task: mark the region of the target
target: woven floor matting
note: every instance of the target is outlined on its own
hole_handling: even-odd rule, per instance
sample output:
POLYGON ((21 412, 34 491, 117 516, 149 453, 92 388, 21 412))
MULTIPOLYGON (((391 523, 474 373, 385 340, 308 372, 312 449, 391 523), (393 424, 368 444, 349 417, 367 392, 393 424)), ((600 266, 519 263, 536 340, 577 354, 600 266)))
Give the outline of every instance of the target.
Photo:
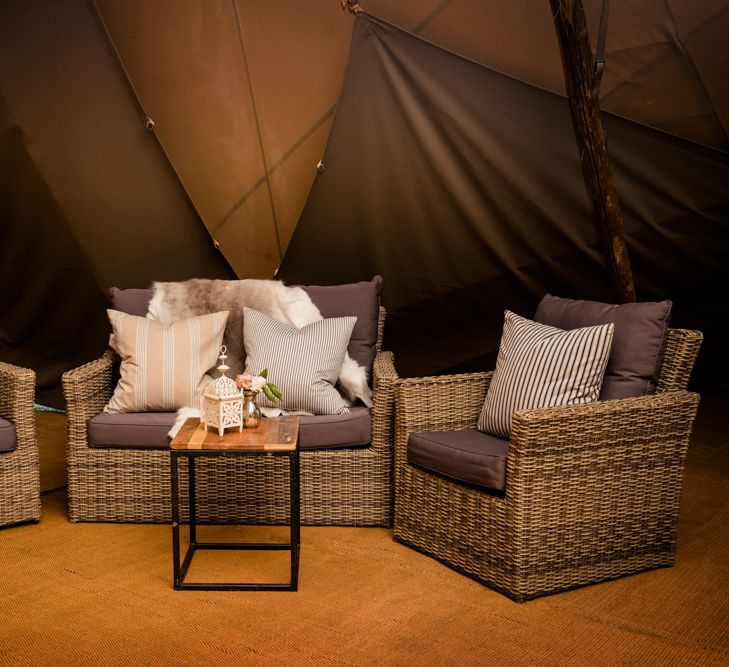
MULTIPOLYGON (((729 449, 725 393, 717 400, 705 395, 688 458, 680 522, 676 566, 518 604, 392 540, 390 529, 303 527, 300 590, 296 593, 177 592, 171 588, 170 528, 165 525, 71 523, 67 522, 63 491, 44 495, 42 522, 0 530, 0 666, 71 665, 285 665, 289 666, 426 665, 729 665, 729 530, 729 449)), ((197 556, 190 576, 273 579, 286 577, 287 565, 284 554, 216 552, 197 556)), ((281 528, 225 528, 215 535, 280 536, 281 528)))

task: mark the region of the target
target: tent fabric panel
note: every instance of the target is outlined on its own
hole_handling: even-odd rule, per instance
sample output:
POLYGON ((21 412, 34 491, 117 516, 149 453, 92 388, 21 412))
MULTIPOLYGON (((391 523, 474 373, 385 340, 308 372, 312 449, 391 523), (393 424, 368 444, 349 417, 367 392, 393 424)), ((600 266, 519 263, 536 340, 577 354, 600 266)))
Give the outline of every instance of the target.
MULTIPOLYGON (((529 317, 545 292, 571 297, 610 301, 610 291, 579 166, 579 158, 565 98, 512 79, 447 52, 371 16, 358 15, 344 88, 324 159, 324 173, 318 175, 279 273, 286 281, 300 283, 349 282, 380 272, 384 277, 383 300, 389 311, 386 346, 396 352, 398 370, 404 375, 420 375, 457 369, 489 368, 495 358, 505 307, 529 317), (337 233, 346 219, 347 234, 337 233)), ((706 356, 726 365, 726 356, 717 344, 724 317, 713 308, 696 309, 720 298, 718 286, 727 281, 729 213, 724 185, 729 179, 728 155, 608 114, 608 139, 625 218, 625 226, 639 297, 644 300, 673 298, 675 324, 700 328, 707 333, 706 356), (660 259, 665 254, 680 264, 673 270, 660 259)))
POLYGON ((570 250, 588 255, 596 266, 599 262, 594 229, 576 224, 587 208, 574 142, 560 140, 572 131, 568 107, 563 99, 544 92, 540 112, 542 120, 534 123, 532 88, 460 58, 456 77, 445 53, 384 23, 369 19, 356 36, 345 86, 320 175, 292 241, 307 247, 303 254, 332 266, 324 239, 333 239, 357 265, 384 263, 393 267, 405 253, 412 268, 401 284, 388 286, 389 305, 399 309, 428 295, 445 294, 471 280, 488 280, 509 266, 518 280, 530 280, 518 267, 570 250), (310 207, 327 230, 317 233, 307 232, 305 225, 310 207), (555 173, 547 155, 566 165, 572 174, 555 173), (355 220, 345 235, 337 232, 341 219, 355 220), (525 241, 531 233, 538 233, 543 241, 538 247, 525 241), (546 124, 556 129, 551 133, 538 133, 546 124), (515 201, 524 215, 513 217, 515 201))
POLYGON ((265 186, 261 186, 254 191, 241 206, 235 209, 228 222, 216 232, 216 239, 226 251, 226 256, 236 268, 238 275, 248 278, 272 278, 280 262, 277 239, 272 219, 269 194, 265 186))
MULTIPOLYGON (((253 103, 233 5, 227 0, 187 3, 104 0, 98 4, 104 20, 143 105, 155 121, 155 131, 210 234, 220 242, 219 228, 227 224, 240 199, 265 177, 264 161, 261 152, 253 103)), ((274 224, 270 214, 256 221, 257 225, 274 224)), ((221 250, 227 256, 236 253, 221 243, 221 250)))
POLYGON ((20 10, 0 24, 0 63, 12 63, 12 67, 0 65, 0 83, 11 120, 22 130, 30 155, 86 254, 92 258, 98 284, 108 286, 136 281, 140 266, 153 267, 159 276, 179 274, 179 256, 188 257, 190 262, 218 274, 229 274, 228 267, 214 249, 194 210, 154 138, 145 129, 137 107, 119 74, 87 6, 83 2, 46 7, 42 12, 20 10), (32 56, 26 59, 27 45, 33 43, 32 56), (68 50, 69 40, 76 46, 68 50))
POLYGON ((95 278, 94 267, 71 231, 67 221, 30 157, 21 131, 9 123, 4 105, 0 101, 0 219, 4 220, 0 228, 0 360, 37 369, 37 400, 61 406, 62 399, 55 385, 62 372, 87 360, 84 350, 102 347, 108 335, 103 319, 92 317, 93 312, 104 313, 105 301, 95 278))
POLYGON ((98 356, 107 345, 106 291, 109 287, 148 286, 152 280, 177 280, 199 275, 224 278, 234 276, 226 262, 216 250, 153 136, 144 129, 144 119, 109 53, 87 2, 6 2, 0 9, 0 149, 3 155, 4 186, 0 198, 3 221, 3 277, 0 358, 34 368, 38 373, 38 399, 61 408, 60 377, 63 371, 98 356))
MULTIPOLYGON (((601 108, 709 145, 726 149, 725 139, 729 106, 725 72, 726 28, 727 10, 718 6, 720 0, 680 3, 663 0, 637 0, 629 3, 611 3, 606 40, 606 67, 601 89, 601 108), (705 80, 714 104, 712 109, 706 106, 696 85, 705 80), (709 58, 702 58, 695 47, 700 33, 704 52, 712 53, 709 58), (686 105, 697 107, 692 111, 686 111, 686 105), (683 51, 682 38, 688 50, 683 51)), ((361 5, 366 11, 464 57, 551 91, 564 94, 564 80, 559 52, 548 3, 535 3, 531 0, 454 0, 438 3, 437 7, 411 0, 394 3, 379 0, 362 0, 361 5)), ((596 45, 603 0, 582 0, 594 52, 596 45)))
POLYGON ((724 130, 716 115, 697 72, 692 66, 690 60, 671 43, 647 46, 640 49, 647 54, 642 57, 634 52, 625 51, 609 54, 612 74, 620 83, 611 88, 609 77, 605 89, 601 89, 601 106, 615 114, 635 120, 679 136, 689 137, 693 140, 711 146, 721 146, 725 143, 724 130), (636 60, 647 62, 636 70, 636 60))
MULTIPOLYGON (((351 14, 342 11, 338 3, 323 3, 318 7, 305 7, 295 0, 280 0, 276 2, 236 1, 243 31, 243 36, 261 130, 266 161, 270 168, 287 155, 288 151, 325 118, 331 116, 331 110, 337 101, 345 69, 353 22, 351 14)), ((319 152, 325 148, 322 141, 319 152)))
MULTIPOLYGON (((366 12, 464 57, 540 86, 559 92, 565 91, 559 51, 548 2, 537 3, 527 0, 456 0, 425 3, 414 0, 402 0, 396 3, 385 0, 361 0, 360 4, 366 12)), ((589 0, 583 3, 589 19, 592 14, 589 0)))
POLYGON ((313 170, 324 148, 326 136, 319 130, 330 122, 341 82, 353 19, 334 3, 302 11, 300 2, 259 3, 242 0, 210 0, 187 3, 99 0, 99 6, 123 62, 146 109, 154 117, 158 136, 213 239, 241 277, 257 277, 246 272, 253 266, 271 267, 269 248, 261 247, 259 260, 248 262, 251 246, 242 251, 227 244, 241 233, 223 229, 234 219, 246 227, 272 225, 282 253, 311 185, 313 170), (269 192, 269 214, 244 219, 241 204, 261 188, 269 192), (306 143, 317 158, 308 168, 290 169, 272 177, 306 143))
POLYGON ((333 114, 301 142, 291 154, 271 170, 270 179, 278 228, 283 252, 285 253, 304 207, 316 174, 316 168, 323 155, 324 149, 331 130, 333 114))
MULTIPOLYGON (((700 75, 715 114, 723 129, 725 135, 729 135, 729 87, 727 83, 729 64, 729 4, 724 0, 720 0, 722 7, 711 19, 707 19, 685 38, 685 44, 700 75)), ((729 146, 725 143, 722 148, 729 151, 729 146)))

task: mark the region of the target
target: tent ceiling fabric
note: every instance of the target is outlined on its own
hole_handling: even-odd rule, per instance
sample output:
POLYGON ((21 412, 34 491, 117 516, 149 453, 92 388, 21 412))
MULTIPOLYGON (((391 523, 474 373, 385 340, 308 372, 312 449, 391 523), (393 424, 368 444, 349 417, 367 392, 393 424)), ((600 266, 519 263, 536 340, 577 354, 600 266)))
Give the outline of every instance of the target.
MULTIPOLYGON (((155 118, 157 136, 212 238, 240 277, 272 277, 287 248, 314 179, 316 165, 324 151, 341 84, 352 25, 351 16, 334 1, 303 5, 292 0, 265 3, 248 0, 211 0, 181 3, 171 0, 149 3, 142 0, 95 0, 145 109, 155 118)), ((602 87, 602 108, 711 146, 726 146, 725 125, 729 102, 722 97, 727 86, 717 65, 728 48, 718 35, 712 42, 712 58, 702 58, 704 40, 716 22, 728 28, 729 13, 718 3, 706 0, 674 15, 668 0, 635 0, 629 3, 612 3, 607 42, 608 65, 602 87)), ((395 3, 382 0, 363 0, 360 4, 366 11, 475 61, 552 91, 564 92, 562 69, 548 4, 526 0, 406 0, 395 3)), ((584 0, 592 33, 596 34, 603 0, 584 0)))
MULTIPOLYGON (((495 356, 505 307, 529 316, 545 292, 578 298, 608 300, 610 292, 582 179, 568 105, 562 96, 537 88, 450 53, 378 19, 360 13, 356 22, 348 70, 324 161, 281 268, 284 280, 306 283, 349 281, 378 272, 385 277, 385 305, 389 308, 387 343, 396 353, 399 371, 407 375, 422 375, 461 367, 482 367, 495 356), (339 233, 342 219, 347 219, 348 234, 339 233)), ((728 154, 607 114, 607 133, 625 220, 625 228, 639 299, 674 299, 674 323, 703 328, 708 335, 707 350, 727 363, 720 341, 726 316, 711 306, 719 301, 729 259, 728 154)))
MULTIPOLYGON (((340 90, 353 18, 334 1, 303 5, 293 0, 265 3, 248 0, 202 0, 180 3, 174 0, 94 0, 143 105, 156 121, 155 130, 171 163, 212 237, 239 277, 270 277, 275 273, 294 230, 314 178, 316 164, 323 153, 340 90)), ((727 48, 718 37, 712 41, 712 58, 702 58, 704 39, 714 24, 725 22, 729 16, 715 0, 692 3, 674 16, 668 0, 637 0, 612 3, 607 42, 608 65, 602 89, 604 109, 712 146, 726 145, 725 117, 729 110, 716 51, 727 48)), ((405 0, 395 3, 378 0, 362 0, 364 10, 475 61, 552 91, 563 92, 563 75, 548 4, 524 0, 405 0)), ((602 0, 584 0, 593 35, 597 33, 602 0)))
MULTIPOLYGON (((700 0, 692 2, 677 2, 673 0, 631 0, 611 3, 606 41, 606 67, 601 89, 601 106, 605 110, 711 146, 728 149, 729 84, 726 79, 729 55, 729 4, 724 0, 700 0)), ((414 0, 392 3, 387 0, 362 0, 361 4, 366 11, 443 47, 486 66, 555 92, 564 93, 564 84, 559 53, 548 3, 529 0, 445 0, 422 3, 414 0)), ((603 0, 583 0, 594 50, 603 0)))
POLYGON ((195 2, 128 0, 96 0, 99 11, 144 108, 155 119, 155 130, 176 173, 187 190, 213 240, 240 277, 273 277, 307 196, 328 133, 345 66, 352 21, 336 2, 317 3, 310 11, 292 0, 269 3, 238 0, 209 0, 195 2))

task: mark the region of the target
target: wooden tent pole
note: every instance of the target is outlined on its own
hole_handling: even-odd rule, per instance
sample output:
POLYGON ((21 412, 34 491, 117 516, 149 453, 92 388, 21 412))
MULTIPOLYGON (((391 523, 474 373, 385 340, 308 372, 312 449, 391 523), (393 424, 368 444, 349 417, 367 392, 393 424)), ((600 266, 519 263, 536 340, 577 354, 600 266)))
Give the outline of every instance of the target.
POLYGON ((585 185, 593 206, 594 220, 597 227, 615 296, 621 303, 635 301, 635 288, 623 233, 623 223, 614 180, 610 169, 607 148, 607 140, 599 106, 597 81, 585 16, 581 0, 550 0, 561 55, 566 87, 585 185))

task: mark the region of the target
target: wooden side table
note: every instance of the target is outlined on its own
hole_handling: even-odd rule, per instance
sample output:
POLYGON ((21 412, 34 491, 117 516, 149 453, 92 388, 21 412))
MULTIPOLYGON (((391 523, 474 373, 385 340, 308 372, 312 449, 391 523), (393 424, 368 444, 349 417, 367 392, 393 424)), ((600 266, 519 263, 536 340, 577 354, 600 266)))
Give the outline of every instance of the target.
POLYGON ((260 426, 255 429, 233 430, 225 433, 222 437, 212 430, 206 433, 198 418, 188 419, 170 444, 171 454, 171 474, 173 573, 175 590, 201 590, 296 591, 298 587, 298 574, 300 543, 300 487, 298 438, 299 418, 287 416, 262 420, 260 426), (290 484, 290 541, 286 543, 211 542, 198 542, 197 537, 195 467, 195 459, 204 456, 284 456, 289 458, 290 484), (267 550, 290 550, 290 583, 186 583, 185 578, 195 552, 200 549, 267 550), (178 461, 186 458, 188 464, 189 528, 189 545, 184 559, 180 562, 180 535, 178 461))

